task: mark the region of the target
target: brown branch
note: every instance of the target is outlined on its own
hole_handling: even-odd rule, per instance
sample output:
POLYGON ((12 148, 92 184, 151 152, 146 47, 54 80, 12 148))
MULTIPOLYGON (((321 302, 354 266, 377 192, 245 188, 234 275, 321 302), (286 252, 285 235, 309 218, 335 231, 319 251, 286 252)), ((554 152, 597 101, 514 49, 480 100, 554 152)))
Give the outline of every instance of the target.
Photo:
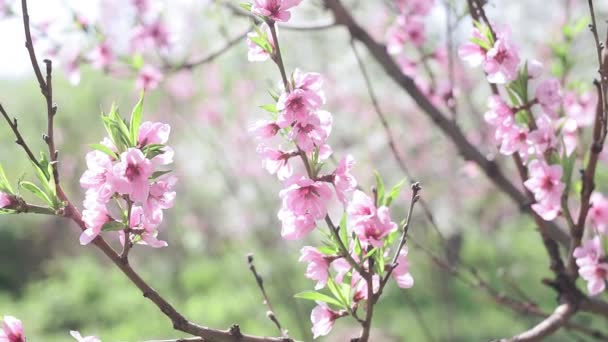
MULTIPOLYGON (((450 138, 464 159, 475 162, 484 172, 489 179, 514 202, 528 214, 532 214, 531 203, 527 197, 503 174, 494 161, 488 160, 481 151, 468 141, 464 134, 457 125, 445 116, 437 107, 432 104, 416 85, 412 79, 402 73, 399 67, 387 52, 385 46, 375 41, 366 30, 359 25, 339 0, 324 0, 326 5, 333 13, 338 24, 346 27, 354 38, 363 43, 371 54, 382 67, 388 76, 407 92, 427 116, 440 128, 442 132, 450 138)), ((554 239, 565 245, 569 245, 569 236, 554 223, 548 221, 547 226, 548 234, 554 239)))
POLYGON ((571 317, 575 314, 576 308, 569 304, 563 304, 558 306, 552 314, 532 328, 522 333, 510 338, 498 340, 501 342, 530 342, 539 341, 546 337, 550 336, 566 324, 571 317))
POLYGON ((16 138, 15 143, 21 146, 27 155, 31 162, 35 164, 39 169, 42 169, 38 161, 32 152, 28 145, 23 138, 18 128, 18 123, 17 119, 11 119, 7 113, 2 105, 0 103, 0 112, 10 127, 14 134, 16 138))
MULTIPOLYGON (((389 147, 394 158, 402 172, 404 173, 408 181, 412 184, 416 182, 405 162, 398 151, 396 143, 386 117, 380 106, 376 95, 374 91, 370 76, 357 49, 353 38, 351 37, 350 43, 362 75, 373 107, 381 123, 387 137, 389 147)), ((426 218, 437 234, 441 241, 442 245, 445 245, 445 240, 439 228, 427 202, 422 197, 418 200, 422 208, 426 218)))
POLYGON ((31 35, 30 24, 30 20, 28 11, 27 0, 22 0, 21 4, 23 15, 23 23, 25 35, 25 46, 28 52, 29 58, 31 63, 42 94, 46 101, 47 113, 47 132, 44 136, 44 140, 48 146, 49 152, 49 158, 52 166, 54 181, 57 186, 59 185, 59 177, 57 163, 58 153, 55 148, 54 135, 54 117, 58 108, 53 103, 52 76, 52 62, 47 59, 43 60, 46 66, 46 80, 43 76, 36 55, 31 35))
POLYGON ((255 266, 254 262, 254 258, 253 254, 249 254, 247 257, 249 268, 253 275, 256 281, 256 283, 262 294, 264 299, 264 303, 268 309, 267 313, 267 317, 276 325, 279 331, 286 341, 293 341, 289 336, 287 330, 283 329, 275 312, 273 308, 270 300, 268 296, 263 283, 263 279, 258 273, 255 266))
POLYGON ((271 32, 272 37, 275 47, 272 53, 272 59, 276 64, 279 69, 283 83, 285 92, 289 93, 290 89, 289 82, 287 78, 284 63, 282 58, 281 51, 279 44, 278 36, 276 30, 275 23, 272 19, 267 19, 267 24, 271 32))
POLYGON ((422 189, 418 183, 414 183, 411 187, 412 191, 412 195, 410 200, 410 204, 406 218, 406 220, 403 226, 402 231, 403 231, 397 248, 390 264, 386 271, 386 274, 382 280, 381 280, 378 292, 374 297, 374 301, 377 301, 382 293, 393 271, 398 265, 397 260, 401 251, 405 245, 407 240, 407 237, 414 207, 417 201, 419 201, 420 197, 419 193, 422 189))

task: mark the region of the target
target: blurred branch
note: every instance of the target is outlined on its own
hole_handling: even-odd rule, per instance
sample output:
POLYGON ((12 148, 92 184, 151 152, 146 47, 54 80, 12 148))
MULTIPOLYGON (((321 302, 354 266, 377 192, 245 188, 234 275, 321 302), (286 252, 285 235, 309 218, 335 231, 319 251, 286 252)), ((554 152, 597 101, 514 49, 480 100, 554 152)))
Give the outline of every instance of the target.
POLYGON ((285 341, 293 341, 289 336, 287 330, 283 329, 275 312, 273 308, 264 286, 263 282, 263 278, 259 275, 256 269, 254 262, 254 258, 253 254, 249 254, 247 257, 248 262, 250 271, 251 271, 262 294, 264 299, 264 303, 268 309, 267 316, 277 327, 282 336, 285 338, 285 341))
MULTIPOLYGON (((383 68, 387 74, 391 78, 407 92, 422 110, 452 141, 464 159, 475 162, 493 183, 527 213, 532 215, 531 202, 501 171, 495 162, 487 159, 474 145, 469 142, 459 127, 451 120, 446 117, 437 107, 432 104, 415 84, 413 79, 402 73, 399 67, 387 52, 385 46, 375 41, 368 32, 359 25, 339 0, 324 0, 326 5, 333 13, 338 24, 346 27, 354 38, 364 44, 372 55, 383 68)), ((560 227, 550 221, 547 225, 547 229, 550 236, 566 246, 569 242, 569 237, 560 227)))
MULTIPOLYGON (((364 79, 367 90, 374 109, 385 131, 390 149, 393 156, 402 172, 404 173, 410 183, 414 183, 416 182, 405 162, 398 151, 396 143, 386 117, 380 106, 373 87, 369 74, 357 49, 354 39, 351 37, 350 43, 354 54, 358 63, 359 68, 364 79)), ((435 230, 443 245, 445 244, 445 240, 426 201, 421 197, 419 201, 427 220, 435 230)))
POLYGON ((212 53, 207 56, 201 58, 190 62, 186 62, 177 65, 165 64, 164 67, 165 70, 173 71, 180 70, 190 70, 198 66, 209 63, 219 57, 245 39, 247 35, 252 29, 250 26, 246 31, 242 33, 230 40, 226 42, 224 46, 212 53))
POLYGON ((531 329, 527 331, 510 338, 498 340, 501 342, 530 342, 539 341, 548 336, 554 333, 559 329, 566 324, 569 319, 575 314, 576 308, 569 304, 563 304, 558 306, 552 314, 531 329))

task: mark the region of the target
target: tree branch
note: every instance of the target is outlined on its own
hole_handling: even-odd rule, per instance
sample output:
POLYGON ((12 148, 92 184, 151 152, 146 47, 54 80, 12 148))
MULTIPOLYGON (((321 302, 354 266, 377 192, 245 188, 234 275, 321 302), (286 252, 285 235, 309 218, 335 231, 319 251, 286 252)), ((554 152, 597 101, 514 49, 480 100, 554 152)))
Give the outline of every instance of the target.
POLYGON ((546 337, 550 336, 566 324, 569 319, 576 313, 576 308, 569 304, 563 304, 558 306, 552 314, 529 330, 510 338, 502 339, 498 341, 503 342, 530 342, 539 341, 546 337))
MULTIPOLYGON (((388 76, 407 92, 422 110, 452 141, 464 159, 475 162, 484 172, 490 180, 514 202, 528 214, 532 214, 531 204, 527 197, 503 174, 494 161, 489 160, 473 145, 467 139, 458 126, 444 115, 437 107, 432 104, 415 84, 413 79, 402 73, 399 67, 387 52, 385 46, 375 41, 366 30, 361 27, 354 19, 339 0, 324 0, 327 7, 333 12, 337 24, 346 27, 354 38, 363 43, 371 54, 382 67, 388 76)), ((569 238, 564 231, 554 223, 548 221, 547 226, 548 234, 554 239, 565 245, 569 245, 569 238)))

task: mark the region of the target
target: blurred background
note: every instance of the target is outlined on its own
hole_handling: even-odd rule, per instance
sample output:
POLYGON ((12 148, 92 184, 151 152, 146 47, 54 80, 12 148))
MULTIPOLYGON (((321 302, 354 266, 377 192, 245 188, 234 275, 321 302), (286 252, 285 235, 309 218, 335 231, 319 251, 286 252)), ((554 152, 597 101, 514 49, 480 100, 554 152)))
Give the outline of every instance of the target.
MULTIPOLYGON (((143 118, 172 124, 170 144, 177 152, 173 168, 179 179, 176 206, 166 212, 160 237, 170 242, 167 248, 155 250, 138 246, 131 253, 133 267, 189 319, 207 326, 225 329, 237 322, 244 333, 275 335, 275 327, 267 318, 261 295, 247 266, 246 255, 252 252, 279 318, 294 338, 312 341, 310 315, 314 302, 293 299, 293 293, 311 289, 314 284, 303 276, 306 265, 298 261, 300 247, 320 242, 321 235, 311 234, 306 241, 285 241, 280 238, 278 180, 264 171, 247 127, 267 115, 259 106, 272 101, 266 89, 275 87, 280 78, 272 63, 249 63, 244 39, 211 62, 185 71, 166 70, 158 88, 147 92, 143 118)), ((549 275, 547 257, 532 223, 471 164, 463 161, 447 140, 375 63, 363 46, 358 46, 401 154, 414 177, 419 182, 445 243, 418 208, 415 213, 410 249, 411 269, 416 285, 406 291, 390 285, 375 314, 374 341, 481 341, 515 334, 539 320, 497 305, 485 292, 439 267, 428 254, 432 253, 464 272, 470 264, 497 290, 551 311, 555 304, 554 293, 540 282, 549 275)), ((134 341, 180 337, 169 321, 92 246, 79 246, 77 227, 65 220, 27 215, 0 217, 0 314, 9 314, 22 319, 29 341, 70 341, 68 330, 79 330, 85 335, 97 335, 104 341, 134 341)), ((51 57, 55 63, 54 92, 59 109, 56 122, 61 171, 66 192, 79 204, 84 197, 78 181, 85 168, 84 154, 106 134, 98 116, 116 101, 125 116, 138 99, 132 72, 105 72, 80 62, 78 85, 71 72, 67 50, 86 51, 96 45, 96 35, 79 30, 77 23, 96 22, 120 50, 122 28, 128 27, 133 15, 126 1, 31 1, 30 6, 39 58, 51 57)), ((350 152, 357 161, 354 173, 365 190, 374 185, 373 169, 379 170, 390 187, 405 177, 391 153, 343 27, 317 31, 280 30, 280 40, 287 67, 323 73, 328 110, 334 115, 334 129, 329 141, 338 158, 350 152)), ((563 64, 557 51, 563 48, 576 64, 568 73, 569 81, 591 89, 595 62, 592 37, 586 28, 565 45, 563 27, 589 18, 585 1, 522 2, 489 1, 488 16, 498 24, 510 26, 515 41, 522 49, 522 58, 537 58, 545 64, 544 75, 564 76, 563 64)), ((426 44, 403 54, 412 60, 425 60, 425 56, 442 50, 453 60, 454 100, 450 105, 458 122, 468 136, 488 157, 497 154, 482 119, 489 90, 479 71, 462 66, 454 51, 472 31, 465 1, 437 0, 425 21, 426 44)), ((152 1, 172 40, 167 51, 149 51, 135 57, 160 66, 211 54, 248 29, 250 22, 215 1, 152 1)), ((45 105, 27 59, 18 4, 7 1, 8 10, 0 21, 0 102, 15 117, 33 149, 44 151, 45 105)), ((391 1, 344 1, 360 21, 381 42, 396 16, 391 1)), ((34 176, 6 124, 0 124, 0 162, 15 185, 18 179, 34 176)), ((329 21, 332 17, 317 0, 305 0, 293 13, 292 25, 329 21)), ((348 319, 339 319, 326 341, 346 341, 358 327, 348 319)), ((439 83, 449 77, 431 57, 427 66, 417 68, 421 83, 433 75, 439 83)), ((411 193, 404 191, 393 208, 393 218, 404 218, 411 193)), ((555 341, 587 341, 587 337, 565 330, 551 337, 555 341)), ((605 323, 580 314, 575 321, 603 328, 605 323)), ((597 1, 600 23, 608 16, 606 3, 597 1)), ((517 178, 506 159, 500 163, 516 182, 517 178)), ((599 178, 608 180, 606 165, 601 165, 599 178)))

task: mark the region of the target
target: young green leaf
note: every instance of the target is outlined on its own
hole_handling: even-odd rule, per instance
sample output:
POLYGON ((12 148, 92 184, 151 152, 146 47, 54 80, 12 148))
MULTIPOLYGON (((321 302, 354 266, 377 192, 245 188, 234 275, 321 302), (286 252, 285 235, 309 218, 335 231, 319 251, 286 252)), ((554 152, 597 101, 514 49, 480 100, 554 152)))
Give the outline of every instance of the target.
POLYGON ((119 157, 117 154, 108 147, 102 144, 91 144, 89 145, 92 149, 97 150, 106 154, 112 158, 114 159, 118 159, 119 157))
POLYGON ((144 91, 142 91, 139 100, 133 109, 130 120, 130 124, 129 128, 131 141, 132 146, 136 146, 138 142, 138 133, 139 127, 141 123, 143 107, 144 97, 144 91))
POLYGON ((342 304, 337 300, 329 296, 319 292, 313 291, 303 291, 305 292, 301 292, 294 295, 295 298, 305 299, 315 301, 319 301, 334 305, 338 307, 343 307, 343 304, 342 304))
POLYGON ((13 194, 13 191, 8 180, 4 171, 1 165, 0 166, 0 191, 11 194, 13 194))
POLYGON ((29 191, 37 197, 39 198, 48 204, 52 207, 54 207, 54 203, 53 202, 45 192, 36 185, 35 184, 28 181, 21 181, 19 184, 21 188, 25 189, 29 191))
POLYGON ((385 200, 385 204, 387 207, 390 206, 393 201, 398 197, 400 193, 402 188, 406 181, 405 177, 391 189, 388 195, 385 200))
POLYGON ((377 201, 376 205, 379 206, 384 202, 385 186, 383 181, 380 175, 377 171, 374 171, 374 173, 376 180, 377 201))
POLYGON ((112 221, 105 223, 102 227, 102 231, 119 231, 125 229, 125 227, 124 223, 117 221, 112 221))

